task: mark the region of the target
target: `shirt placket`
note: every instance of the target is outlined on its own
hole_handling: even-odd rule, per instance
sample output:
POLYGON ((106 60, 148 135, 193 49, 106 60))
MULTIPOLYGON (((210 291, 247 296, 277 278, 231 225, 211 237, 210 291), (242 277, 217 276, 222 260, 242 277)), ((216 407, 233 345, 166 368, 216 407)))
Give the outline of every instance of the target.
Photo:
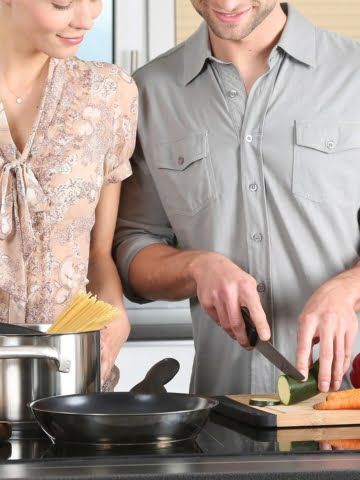
MULTIPOLYGON (((271 265, 270 234, 267 213, 266 190, 262 147, 264 138, 264 125, 271 96, 281 64, 281 55, 275 51, 269 61, 269 70, 257 80, 250 92, 245 111, 241 133, 241 144, 240 148, 242 184, 244 206, 247 237, 249 272, 257 281, 257 290, 273 335, 275 330, 275 325, 273 317, 272 298, 271 265)), ((269 384, 275 386, 276 368, 256 350, 254 350, 251 365, 251 391, 266 392, 269 384)))
MULTIPOLYGON (((235 66, 230 64, 216 64, 215 69, 223 91, 234 126, 239 138, 240 146, 239 171, 240 172, 245 215, 245 229, 247 237, 249 273, 258 281, 257 289, 270 326, 274 333, 274 325, 272 311, 271 274, 270 243, 267 213, 265 184, 262 154, 262 145, 264 122, 272 91, 281 62, 281 58, 279 52, 273 52, 269 64, 269 70, 255 82, 248 96, 244 84, 235 66)), ((275 368, 255 349, 252 353, 250 380, 251 391, 265 392, 269 383, 275 386, 275 368)))

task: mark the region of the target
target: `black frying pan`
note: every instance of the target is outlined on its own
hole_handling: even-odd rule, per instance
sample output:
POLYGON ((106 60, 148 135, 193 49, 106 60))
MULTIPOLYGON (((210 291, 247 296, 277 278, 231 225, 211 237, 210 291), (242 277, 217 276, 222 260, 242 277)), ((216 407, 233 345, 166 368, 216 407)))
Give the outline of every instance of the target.
POLYGON ((152 367, 143 381, 137 385, 128 393, 121 392, 111 393, 98 393, 83 395, 74 395, 50 397, 33 402, 30 406, 37 420, 42 428, 54 442, 59 443, 69 442, 74 443, 99 444, 164 444, 196 437, 204 425, 212 408, 218 404, 217 400, 185 394, 167 393, 163 385, 168 383, 178 371, 179 365, 175 359, 165 359, 152 367))

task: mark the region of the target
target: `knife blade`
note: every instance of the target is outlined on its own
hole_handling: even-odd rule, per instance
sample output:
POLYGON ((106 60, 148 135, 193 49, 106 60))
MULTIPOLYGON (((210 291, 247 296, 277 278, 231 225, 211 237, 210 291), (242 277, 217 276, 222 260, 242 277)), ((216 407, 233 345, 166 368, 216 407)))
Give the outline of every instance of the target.
POLYGON ((242 307, 241 310, 245 325, 250 345, 260 352, 265 357, 275 366, 281 371, 287 375, 288 375, 296 380, 301 381, 305 379, 302 373, 290 362, 268 341, 264 341, 260 340, 255 327, 252 321, 249 311, 246 307, 242 307))

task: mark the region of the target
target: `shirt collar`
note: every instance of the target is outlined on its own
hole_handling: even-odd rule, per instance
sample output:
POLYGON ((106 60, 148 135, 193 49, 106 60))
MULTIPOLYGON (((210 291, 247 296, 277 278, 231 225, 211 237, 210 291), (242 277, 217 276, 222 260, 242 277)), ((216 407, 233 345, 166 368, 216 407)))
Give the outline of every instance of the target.
POLYGON ((316 66, 316 27, 295 8, 291 5, 286 3, 281 4, 284 11, 287 15, 287 21, 280 39, 277 46, 284 50, 289 55, 295 59, 309 66, 314 67, 316 66))
MULTIPOLYGON (((316 42, 315 37, 316 27, 291 5, 286 3, 282 3, 282 7, 288 18, 282 34, 277 46, 275 48, 279 47, 292 57, 297 60, 307 65, 314 67, 316 66, 316 42)), ((205 64, 209 59, 216 60, 212 55, 207 23, 203 21, 197 31, 185 42, 184 49, 184 82, 186 86, 189 83, 202 72, 205 64)))
POLYGON ((197 77, 202 70, 207 60, 212 57, 211 45, 210 44, 207 22, 202 22, 197 31, 185 42, 184 51, 184 82, 186 86, 189 83, 196 77, 197 77))

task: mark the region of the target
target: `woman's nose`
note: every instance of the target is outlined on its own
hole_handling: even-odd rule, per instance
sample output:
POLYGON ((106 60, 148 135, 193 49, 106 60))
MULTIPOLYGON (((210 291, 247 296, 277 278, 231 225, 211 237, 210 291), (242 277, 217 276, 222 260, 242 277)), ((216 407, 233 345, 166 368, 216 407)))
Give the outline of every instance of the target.
POLYGON ((74 8, 74 12, 73 17, 71 24, 72 27, 81 30, 91 30, 93 27, 93 22, 97 15, 94 15, 94 9, 90 1, 86 0, 78 3, 78 5, 74 8))

